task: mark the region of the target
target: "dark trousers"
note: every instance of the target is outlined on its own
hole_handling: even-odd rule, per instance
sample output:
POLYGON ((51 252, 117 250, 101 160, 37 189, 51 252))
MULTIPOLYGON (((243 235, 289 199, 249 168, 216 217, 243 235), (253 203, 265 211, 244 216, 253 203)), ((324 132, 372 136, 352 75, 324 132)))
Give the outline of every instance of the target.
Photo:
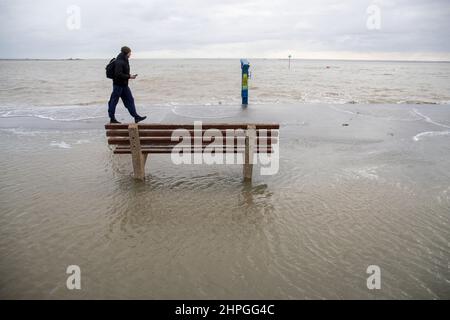
POLYGON ((124 105, 128 110, 131 116, 135 118, 137 115, 134 100, 132 93, 129 87, 125 86, 113 85, 113 90, 110 99, 108 103, 108 113, 110 118, 113 119, 115 118, 115 110, 120 97, 124 105))

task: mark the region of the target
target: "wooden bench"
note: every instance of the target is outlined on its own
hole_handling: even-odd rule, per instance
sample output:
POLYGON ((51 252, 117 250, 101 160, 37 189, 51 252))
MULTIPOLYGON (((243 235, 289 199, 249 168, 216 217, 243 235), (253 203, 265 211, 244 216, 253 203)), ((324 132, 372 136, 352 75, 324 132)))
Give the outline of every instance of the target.
POLYGON ((193 124, 106 124, 105 127, 109 145, 113 146, 113 154, 131 154, 135 179, 141 180, 145 179, 145 164, 149 154, 165 154, 173 152, 181 139, 177 138, 180 130, 190 135, 189 153, 203 153, 209 145, 209 152, 212 146, 215 153, 244 153, 243 172, 245 180, 251 180, 253 168, 253 155, 257 153, 273 153, 272 144, 278 143, 279 124, 201 124, 200 129, 197 122, 193 124), (230 149, 230 140, 233 144, 230 149), (214 141, 214 146, 210 145, 214 141))

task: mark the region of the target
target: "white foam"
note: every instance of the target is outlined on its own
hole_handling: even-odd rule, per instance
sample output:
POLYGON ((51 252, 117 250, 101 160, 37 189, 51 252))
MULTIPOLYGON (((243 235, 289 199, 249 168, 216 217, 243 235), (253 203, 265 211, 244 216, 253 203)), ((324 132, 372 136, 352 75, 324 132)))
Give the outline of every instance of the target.
POLYGON ((338 112, 345 113, 357 116, 372 118, 380 120, 392 121, 396 121, 411 122, 421 120, 424 118, 422 117, 417 117, 417 115, 413 115, 416 117, 412 119, 408 118, 396 118, 391 116, 389 117, 376 116, 374 115, 361 113, 348 110, 336 107, 337 106, 330 105, 329 107, 334 110, 338 112))
POLYGON ((71 147, 71 145, 66 143, 63 141, 60 142, 52 141, 52 143, 50 143, 50 146, 56 147, 64 149, 70 149, 71 147))
POLYGON ((332 106, 328 106, 332 109, 339 112, 346 113, 354 115, 358 114, 357 113, 347 110, 341 109, 331 105, 332 106))
POLYGON ((420 141, 422 138, 427 137, 432 137, 441 136, 450 135, 450 131, 430 131, 426 132, 422 132, 414 136, 413 139, 415 141, 420 141))
POLYGON ((355 170, 355 173, 361 177, 373 180, 378 180, 379 178, 379 177, 376 173, 376 171, 377 167, 369 167, 365 168, 362 168, 355 170))
POLYGON ((8 107, 1 106, 0 109, 0 117, 3 118, 28 117, 43 119, 53 121, 60 121, 64 122, 77 121, 106 118, 107 116, 104 110, 101 106, 94 107, 94 106, 85 107, 81 106, 30 106, 8 107))
POLYGON ((19 136, 35 136, 40 134, 44 134, 46 132, 40 131, 30 130, 26 130, 19 128, 2 128, 1 130, 0 128, 0 132, 3 132, 13 134, 19 136))
POLYGON ((78 145, 80 144, 83 144, 90 143, 90 140, 86 139, 80 139, 82 140, 78 140, 74 143, 78 145))
POLYGON ((429 117, 424 115, 421 113, 416 110, 418 109, 413 109, 413 112, 423 118, 425 121, 441 127, 448 128, 450 128, 450 126, 437 122, 433 120, 429 117))
POLYGON ((348 168, 344 170, 349 176, 350 177, 354 179, 360 179, 379 180, 380 178, 378 174, 377 175, 378 166, 374 166, 372 167, 348 168))

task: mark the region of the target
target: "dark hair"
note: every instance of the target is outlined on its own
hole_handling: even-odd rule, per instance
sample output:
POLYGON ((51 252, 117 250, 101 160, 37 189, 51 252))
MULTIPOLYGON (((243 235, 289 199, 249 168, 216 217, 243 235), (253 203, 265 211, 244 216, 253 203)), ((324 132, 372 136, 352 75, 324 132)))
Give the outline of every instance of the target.
POLYGON ((121 52, 125 54, 129 54, 131 51, 131 49, 129 47, 125 46, 124 45, 121 49, 121 52))

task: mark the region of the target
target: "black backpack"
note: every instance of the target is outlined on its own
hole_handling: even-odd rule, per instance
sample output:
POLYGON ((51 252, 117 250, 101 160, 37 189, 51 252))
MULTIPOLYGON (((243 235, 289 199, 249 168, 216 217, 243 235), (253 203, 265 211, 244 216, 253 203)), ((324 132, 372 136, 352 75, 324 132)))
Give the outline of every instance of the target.
POLYGON ((105 69, 106 71, 106 77, 110 79, 112 79, 114 78, 115 70, 115 64, 116 58, 112 58, 108 64, 105 69))

